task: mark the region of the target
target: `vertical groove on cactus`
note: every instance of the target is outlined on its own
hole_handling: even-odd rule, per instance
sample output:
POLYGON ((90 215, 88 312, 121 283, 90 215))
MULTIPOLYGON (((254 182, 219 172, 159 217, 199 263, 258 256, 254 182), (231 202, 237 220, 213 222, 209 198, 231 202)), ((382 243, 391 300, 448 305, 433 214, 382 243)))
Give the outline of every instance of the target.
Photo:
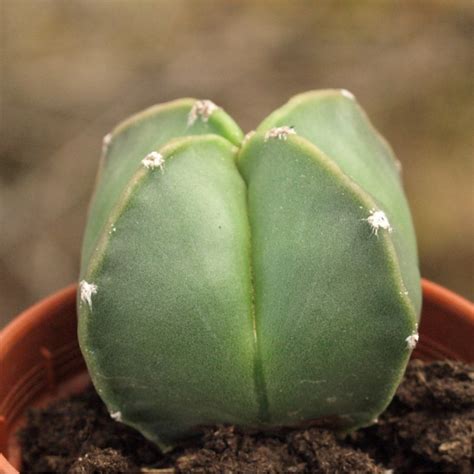
POLYGON ((258 325, 256 305, 255 276, 253 262, 253 247, 252 230, 250 220, 249 194, 246 182, 237 167, 236 168, 246 186, 246 210, 249 233, 249 267, 251 293, 251 313, 253 328, 254 352, 254 376, 257 401, 259 409, 259 422, 263 424, 270 422, 270 418, 267 391, 265 380, 262 356, 258 331, 258 325))

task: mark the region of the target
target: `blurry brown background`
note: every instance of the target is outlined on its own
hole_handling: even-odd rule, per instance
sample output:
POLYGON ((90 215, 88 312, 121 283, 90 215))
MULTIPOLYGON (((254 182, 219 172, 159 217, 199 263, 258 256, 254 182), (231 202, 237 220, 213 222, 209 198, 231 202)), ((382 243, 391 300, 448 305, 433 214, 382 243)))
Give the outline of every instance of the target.
POLYGON ((0 0, 1 10, 0 269, 0 326, 31 303, 76 279, 83 227, 103 136, 122 118, 154 103, 185 96, 211 99, 228 110, 247 132, 267 114, 297 92, 324 87, 348 88, 355 94, 381 132, 389 139, 402 163, 406 190, 412 207, 418 237, 423 275, 472 298, 474 294, 473 274, 474 213, 472 139, 474 118, 472 54, 474 23, 474 4, 468 1, 335 1, 127 0, 0 0))

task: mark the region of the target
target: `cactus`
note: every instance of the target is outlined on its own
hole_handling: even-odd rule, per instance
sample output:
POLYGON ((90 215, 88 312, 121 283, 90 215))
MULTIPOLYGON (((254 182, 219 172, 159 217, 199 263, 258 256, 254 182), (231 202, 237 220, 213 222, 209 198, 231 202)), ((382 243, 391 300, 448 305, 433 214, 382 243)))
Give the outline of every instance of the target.
POLYGON ((228 423, 251 429, 270 429, 316 423, 347 430, 370 424, 391 400, 418 337, 417 328, 421 304, 420 281, 414 232, 394 155, 348 91, 326 90, 297 95, 245 137, 227 114, 209 101, 181 100, 152 108, 127 120, 106 137, 95 195, 90 210, 84 242, 78 303, 80 344, 94 384, 113 418, 132 426, 165 449, 209 424, 228 423))

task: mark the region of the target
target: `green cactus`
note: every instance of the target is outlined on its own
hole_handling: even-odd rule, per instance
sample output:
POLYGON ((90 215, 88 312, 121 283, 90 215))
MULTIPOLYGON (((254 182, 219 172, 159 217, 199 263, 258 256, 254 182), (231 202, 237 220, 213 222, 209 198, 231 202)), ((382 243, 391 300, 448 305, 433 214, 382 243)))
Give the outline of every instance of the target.
POLYGON ((95 387, 115 418, 134 427, 165 448, 213 423, 227 423, 257 430, 319 423, 346 430, 370 424, 391 400, 416 341, 421 298, 415 236, 394 156, 348 91, 326 90, 298 95, 268 117, 257 129, 244 138, 239 128, 225 112, 208 101, 186 99, 151 108, 127 120, 106 138, 101 168, 85 234, 78 305, 80 344, 95 387))

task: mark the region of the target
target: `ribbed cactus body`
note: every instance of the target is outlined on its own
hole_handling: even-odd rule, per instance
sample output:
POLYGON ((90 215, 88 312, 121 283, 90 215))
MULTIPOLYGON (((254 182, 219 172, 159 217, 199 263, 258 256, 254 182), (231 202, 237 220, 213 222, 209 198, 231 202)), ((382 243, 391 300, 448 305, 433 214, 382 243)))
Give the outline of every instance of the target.
POLYGON ((254 133, 243 139, 239 127, 222 111, 209 102, 186 99, 147 110, 118 127, 107 142, 85 236, 78 307, 80 344, 96 388, 114 417, 140 430, 144 435, 165 447, 216 422, 261 429, 295 426, 315 422, 348 429, 368 424, 389 404, 416 341, 421 300, 415 238, 393 155, 350 95, 340 91, 321 91, 299 95, 267 118, 254 133))

